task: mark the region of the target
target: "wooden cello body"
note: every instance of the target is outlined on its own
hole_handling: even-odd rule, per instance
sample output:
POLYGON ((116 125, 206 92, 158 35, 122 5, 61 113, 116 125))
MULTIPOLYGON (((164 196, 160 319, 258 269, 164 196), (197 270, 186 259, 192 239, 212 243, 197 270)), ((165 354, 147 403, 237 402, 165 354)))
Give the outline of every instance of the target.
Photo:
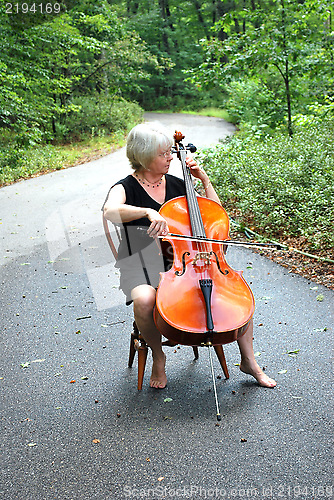
MULTIPOLYGON (((233 270, 226 262, 223 247, 220 243, 201 241, 170 239, 166 237, 173 251, 173 264, 170 270, 162 274, 157 292, 154 319, 158 330, 168 339, 180 344, 193 346, 206 345, 220 345, 232 342, 241 337, 246 330, 254 311, 254 297, 248 285, 242 277, 242 272, 233 270)), ((170 200, 161 207, 160 213, 167 221, 170 233, 191 236, 197 239, 205 238, 217 240, 229 240, 229 219, 224 209, 215 201, 197 196, 193 187, 191 175, 186 169, 185 155, 180 157, 184 173, 187 195, 170 200)))
MULTIPOLYGON (((222 245, 214 243, 200 243, 187 240, 171 240, 170 244, 173 250, 174 264, 169 271, 162 273, 157 293, 154 317, 158 329, 168 339, 184 345, 198 346, 209 341, 214 345, 221 345, 235 341, 244 333, 254 312, 254 300, 253 295, 248 285, 242 277, 242 272, 235 271, 226 263, 222 245), (201 283, 206 280, 211 280, 212 284, 209 305, 211 312, 213 327, 211 331, 208 327, 208 310, 205 296, 202 290, 201 283)), ((224 209, 216 202, 200 197, 198 201, 201 213, 206 214, 203 218, 205 231, 208 238, 217 239, 228 239, 229 219, 224 209)), ((186 207, 187 202, 186 197, 179 197, 164 204, 160 212, 167 221, 170 231, 177 234, 192 235, 189 217, 186 207)))

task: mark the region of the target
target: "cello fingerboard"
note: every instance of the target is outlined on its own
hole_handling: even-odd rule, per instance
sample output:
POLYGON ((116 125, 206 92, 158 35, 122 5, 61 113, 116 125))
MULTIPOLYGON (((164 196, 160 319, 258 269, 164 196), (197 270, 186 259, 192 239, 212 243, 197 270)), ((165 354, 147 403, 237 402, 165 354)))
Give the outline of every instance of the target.
POLYGON ((187 201, 189 210, 190 220, 192 232, 192 236, 199 238, 206 238, 205 230, 200 210, 197 199, 196 191, 195 191, 189 167, 187 167, 185 160, 186 154, 186 150, 180 150, 180 158, 185 182, 186 194, 187 201))

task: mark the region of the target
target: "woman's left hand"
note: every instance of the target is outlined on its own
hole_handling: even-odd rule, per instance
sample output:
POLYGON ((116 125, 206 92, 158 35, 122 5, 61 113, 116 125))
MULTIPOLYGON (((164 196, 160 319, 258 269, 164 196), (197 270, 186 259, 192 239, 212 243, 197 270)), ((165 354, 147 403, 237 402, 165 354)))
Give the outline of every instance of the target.
POLYGON ((202 182, 203 188, 205 192, 205 197, 214 201, 221 205, 221 203, 217 194, 214 189, 206 172, 198 166, 195 160, 191 156, 187 156, 186 161, 187 165, 190 169, 191 174, 202 182))
POLYGON ((190 169, 191 174, 196 178, 200 179, 202 181, 208 179, 208 177, 204 170, 199 167, 197 163, 192 156, 187 156, 186 159, 186 163, 187 165, 190 169))

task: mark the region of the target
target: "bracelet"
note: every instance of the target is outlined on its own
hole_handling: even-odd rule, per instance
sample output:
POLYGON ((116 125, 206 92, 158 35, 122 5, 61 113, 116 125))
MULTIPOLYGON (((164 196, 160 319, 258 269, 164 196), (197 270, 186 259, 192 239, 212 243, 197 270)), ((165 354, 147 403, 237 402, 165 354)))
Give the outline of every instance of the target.
POLYGON ((205 191, 210 185, 211 183, 210 179, 207 185, 208 186, 203 186, 205 191))

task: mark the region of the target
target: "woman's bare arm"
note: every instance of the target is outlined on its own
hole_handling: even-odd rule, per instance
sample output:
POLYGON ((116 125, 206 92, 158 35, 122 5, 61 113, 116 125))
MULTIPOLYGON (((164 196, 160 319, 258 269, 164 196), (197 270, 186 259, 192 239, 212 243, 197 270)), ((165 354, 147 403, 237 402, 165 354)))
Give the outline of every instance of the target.
POLYGON ((148 218, 151 223, 150 227, 148 229, 148 234, 153 237, 168 234, 168 227, 165 220, 156 210, 145 207, 138 207, 126 204, 126 196, 124 188, 120 183, 111 189, 107 200, 104 206, 104 217, 114 223, 128 222, 142 218, 148 218))

